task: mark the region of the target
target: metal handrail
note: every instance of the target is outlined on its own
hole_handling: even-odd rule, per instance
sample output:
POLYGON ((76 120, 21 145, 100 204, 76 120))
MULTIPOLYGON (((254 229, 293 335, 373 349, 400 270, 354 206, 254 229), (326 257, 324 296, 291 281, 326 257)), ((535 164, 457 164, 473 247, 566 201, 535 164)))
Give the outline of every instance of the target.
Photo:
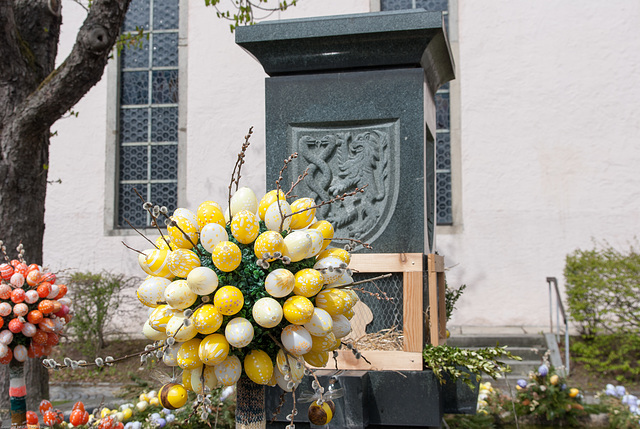
POLYGON ((553 277, 547 277, 546 280, 549 286, 549 299, 550 321, 550 330, 552 334, 554 330, 553 317, 553 295, 552 286, 555 290, 556 302, 556 341, 559 342, 560 334, 560 326, 559 317, 561 313, 564 324, 565 350, 565 359, 566 375, 569 375, 570 371, 569 340, 569 325, 568 321, 558 286, 557 278, 553 277))

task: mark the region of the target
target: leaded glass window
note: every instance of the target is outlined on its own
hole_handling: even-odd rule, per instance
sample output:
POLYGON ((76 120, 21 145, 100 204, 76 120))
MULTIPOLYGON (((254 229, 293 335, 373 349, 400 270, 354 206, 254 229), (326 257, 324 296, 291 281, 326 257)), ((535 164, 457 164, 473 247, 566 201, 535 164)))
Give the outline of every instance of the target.
POLYGON ((150 227, 150 219, 142 209, 140 198, 133 192, 134 187, 146 200, 165 206, 172 212, 177 206, 178 154, 178 103, 179 99, 178 82, 179 73, 178 65, 179 0, 132 0, 123 27, 123 32, 136 32, 139 27, 145 30, 141 45, 124 47, 120 55, 120 66, 117 174, 117 227, 128 227, 125 218, 137 227, 150 227))
MULTIPOLYGON (((441 87, 435 95, 436 109, 436 121, 437 125, 436 134, 436 209, 437 225, 453 224, 452 205, 451 168, 450 104, 449 84, 447 83, 441 87)), ((422 8, 432 12, 445 12, 445 25, 448 25, 448 0, 381 0, 381 10, 393 10, 422 8)))

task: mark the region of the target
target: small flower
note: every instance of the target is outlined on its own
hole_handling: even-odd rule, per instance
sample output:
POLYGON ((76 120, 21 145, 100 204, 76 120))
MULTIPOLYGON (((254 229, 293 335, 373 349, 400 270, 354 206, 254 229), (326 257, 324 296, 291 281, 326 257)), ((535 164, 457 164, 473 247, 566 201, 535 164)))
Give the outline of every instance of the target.
POLYGON ((152 208, 153 207, 152 203, 147 201, 148 202, 144 202, 143 207, 143 209, 148 210, 152 208))
POLYGON ((95 359, 95 362, 96 366, 100 367, 104 366, 104 360, 101 358, 99 357, 95 359))

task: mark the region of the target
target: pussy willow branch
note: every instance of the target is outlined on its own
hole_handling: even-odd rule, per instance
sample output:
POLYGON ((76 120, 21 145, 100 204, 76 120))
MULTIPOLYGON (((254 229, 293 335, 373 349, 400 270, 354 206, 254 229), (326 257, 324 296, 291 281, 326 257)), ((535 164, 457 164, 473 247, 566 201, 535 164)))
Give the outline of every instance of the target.
POLYGON ((375 277, 368 279, 362 280, 355 282, 343 285, 332 287, 332 289, 349 288, 356 285, 367 283, 386 278, 392 276, 392 273, 387 273, 389 274, 386 274, 375 277))
POLYGON ((141 251, 138 250, 128 245, 123 241, 120 242, 127 248, 133 251, 139 253, 137 254, 144 255, 146 257, 147 255, 141 251))
MULTIPOLYGON (((110 366, 113 364, 135 357, 150 353, 167 346, 165 344, 161 344, 150 349, 116 358, 112 361, 104 364, 106 366, 110 366)), ((89 362, 81 364, 77 365, 84 368, 87 367, 98 366, 95 362, 89 362)), ((60 369, 70 368, 70 366, 57 364, 55 368, 60 369)))
POLYGON ((291 184, 290 188, 286 194, 285 195, 285 199, 290 198, 292 192, 296 186, 304 180, 304 179, 308 174, 309 167, 307 167, 303 173, 304 174, 299 175, 296 181, 291 184))
POLYGON ((349 238, 334 237, 330 240, 335 241, 347 241, 361 245, 365 248, 369 249, 373 249, 373 248, 370 244, 357 239, 349 238))
POLYGON ((141 236, 150 243, 157 249, 158 249, 158 246, 151 240, 147 237, 141 232, 132 225, 130 221, 126 218, 124 218, 125 221, 130 227, 131 228, 141 236))
POLYGON ((231 206, 230 208, 231 200, 232 187, 235 182, 237 192, 241 175, 241 170, 242 166, 245 162, 245 157, 246 151, 250 144, 250 138, 253 133, 253 125, 249 130, 246 136, 240 152, 237 157, 236 162, 233 169, 230 183, 228 189, 228 202, 229 216, 231 219, 231 206))
MULTIPOLYGON (((152 210, 149 208, 150 209, 146 209, 146 210, 150 215, 154 221, 153 223, 157 229, 160 234, 160 235, 167 245, 170 251, 171 250, 172 250, 169 240, 163 234, 161 229, 158 225, 157 221, 157 217, 153 214, 152 210)), ((143 206, 146 202, 146 201, 134 186, 133 190, 141 200, 143 202, 143 206)))
POLYGON ((283 175, 284 171, 288 168, 288 164, 298 157, 298 153, 295 152, 288 157, 288 158, 283 161, 283 166, 279 172, 279 176, 276 182, 276 200, 280 216, 282 220, 281 223, 279 232, 282 232, 282 228, 284 221, 284 217, 282 212, 282 208, 280 204, 280 197, 281 187, 280 183, 283 179, 283 175))
POLYGON ((184 238, 192 245, 194 250, 195 250, 199 257, 203 257, 204 256, 197 247, 196 243, 193 242, 189 236, 178 224, 178 223, 165 213, 161 213, 161 215, 165 217, 169 222, 169 225, 176 228, 177 229, 182 233, 184 238))

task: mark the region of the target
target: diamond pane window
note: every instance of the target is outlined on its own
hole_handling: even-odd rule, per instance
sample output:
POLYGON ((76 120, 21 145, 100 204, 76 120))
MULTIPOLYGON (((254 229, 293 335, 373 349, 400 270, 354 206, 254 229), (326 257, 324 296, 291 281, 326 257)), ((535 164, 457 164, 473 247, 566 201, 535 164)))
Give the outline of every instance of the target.
MULTIPOLYGON (((436 106, 436 121, 437 125, 436 134, 436 210, 437 224, 444 225, 453 224, 451 185, 451 156, 450 133, 450 104, 449 83, 445 83, 438 91, 435 96, 436 106)), ((448 0, 381 0, 381 11, 422 8, 432 12, 448 12, 448 0)), ((448 14, 445 14, 445 25, 448 29, 448 14)))
POLYGON ((117 181, 117 227, 128 227, 127 220, 135 227, 150 227, 150 217, 142 210, 140 198, 135 194, 134 188, 147 200, 173 211, 177 206, 178 136, 178 85, 179 81, 178 58, 179 0, 132 0, 123 28, 123 32, 134 32, 142 28, 145 34, 138 46, 126 46, 120 54, 120 86, 118 130, 117 181))

